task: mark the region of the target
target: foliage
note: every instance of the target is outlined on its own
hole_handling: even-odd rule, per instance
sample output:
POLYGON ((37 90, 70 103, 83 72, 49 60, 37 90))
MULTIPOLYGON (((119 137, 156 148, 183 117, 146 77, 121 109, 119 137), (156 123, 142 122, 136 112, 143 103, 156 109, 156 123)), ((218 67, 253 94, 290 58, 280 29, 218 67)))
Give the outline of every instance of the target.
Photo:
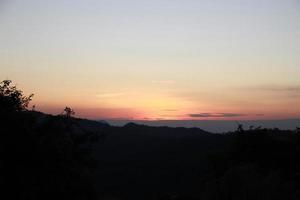
POLYGON ((16 86, 12 86, 11 83, 13 83, 9 80, 5 80, 0 83, 0 102, 1 110, 2 112, 17 111, 22 111, 26 110, 31 100, 32 100, 33 94, 32 94, 28 96, 24 96, 22 91, 17 89, 16 86))
POLYGON ((95 134, 88 132, 81 128, 75 119, 56 116, 47 115, 31 111, 27 111, 27 106, 33 96, 25 97, 22 92, 14 86, 11 86, 11 81, 4 81, 1 83, 0 102, 1 111, 6 108, 5 112, 1 112, 0 119, 0 186, 3 192, 0 195, 0 200, 7 196, 11 199, 20 199, 36 200, 43 199, 48 200, 57 198, 78 200, 87 199, 95 199, 95 194, 91 177, 96 164, 95 160, 91 154, 91 141, 95 139, 95 134))
POLYGON ((75 112, 72 108, 68 107, 65 107, 64 112, 63 110, 62 116, 69 118, 73 116, 74 114, 75 116, 75 112))
POLYGON ((247 200, 258 199, 272 200, 281 199, 300 199, 300 181, 299 177, 300 171, 300 161, 299 157, 300 151, 300 144, 297 140, 298 134, 291 131, 282 131, 278 129, 264 129, 259 127, 257 128, 250 128, 250 130, 244 130, 238 129, 235 133, 230 133, 224 136, 231 138, 231 142, 227 149, 214 155, 214 159, 210 159, 210 163, 218 163, 212 165, 215 167, 210 169, 210 175, 205 182, 205 188, 202 199, 206 200, 215 199, 225 200, 228 199, 236 200, 243 199, 247 200))

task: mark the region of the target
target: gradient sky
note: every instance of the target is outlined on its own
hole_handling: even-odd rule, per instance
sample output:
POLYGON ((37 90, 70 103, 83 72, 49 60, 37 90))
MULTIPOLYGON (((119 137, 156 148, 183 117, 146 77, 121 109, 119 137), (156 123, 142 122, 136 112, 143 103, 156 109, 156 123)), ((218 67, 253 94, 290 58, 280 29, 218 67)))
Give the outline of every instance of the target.
POLYGON ((300 118, 300 0, 185 0, 50 0, 0 0, 0 79, 11 79, 27 93, 35 93, 34 103, 38 110, 57 114, 67 105, 73 107, 79 117, 96 118, 159 119, 256 119, 300 118))

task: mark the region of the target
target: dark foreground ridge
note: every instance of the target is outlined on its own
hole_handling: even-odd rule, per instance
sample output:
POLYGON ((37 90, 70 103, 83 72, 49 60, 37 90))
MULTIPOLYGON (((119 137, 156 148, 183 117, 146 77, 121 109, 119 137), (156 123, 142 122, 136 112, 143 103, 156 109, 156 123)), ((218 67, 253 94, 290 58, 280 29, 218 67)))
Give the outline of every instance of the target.
POLYGON ((197 128, 182 128, 154 127, 130 123, 122 127, 111 126, 106 123, 74 118, 68 114, 54 116, 27 110, 29 99, 24 97, 21 92, 8 85, 0 84, 0 186, 2 191, 0 199, 34 200, 47 199, 72 199, 137 200, 180 200, 184 199, 207 200, 253 200, 260 199, 267 200, 282 199, 293 200, 300 199, 300 129, 284 131, 277 129, 252 128, 245 131, 241 125, 235 132, 229 132, 225 134, 211 134, 197 128))

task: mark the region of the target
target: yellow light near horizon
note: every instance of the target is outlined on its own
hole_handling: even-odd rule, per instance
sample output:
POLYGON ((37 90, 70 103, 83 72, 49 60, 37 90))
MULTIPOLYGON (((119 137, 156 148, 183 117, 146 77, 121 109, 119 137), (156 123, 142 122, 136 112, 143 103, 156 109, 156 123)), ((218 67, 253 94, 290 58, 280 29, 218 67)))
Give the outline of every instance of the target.
POLYGON ((175 97, 162 94, 152 93, 152 94, 145 92, 146 93, 138 92, 130 92, 126 93, 121 93, 107 94, 97 95, 101 102, 102 107, 104 104, 106 108, 127 108, 129 109, 134 108, 135 110, 143 113, 143 116, 139 115, 137 116, 133 116, 134 119, 136 117, 141 118, 161 118, 164 117, 165 119, 167 114, 171 116, 166 118, 175 118, 181 113, 194 107, 194 103, 178 97, 175 97), (170 113, 167 112, 171 110, 174 112, 170 113))

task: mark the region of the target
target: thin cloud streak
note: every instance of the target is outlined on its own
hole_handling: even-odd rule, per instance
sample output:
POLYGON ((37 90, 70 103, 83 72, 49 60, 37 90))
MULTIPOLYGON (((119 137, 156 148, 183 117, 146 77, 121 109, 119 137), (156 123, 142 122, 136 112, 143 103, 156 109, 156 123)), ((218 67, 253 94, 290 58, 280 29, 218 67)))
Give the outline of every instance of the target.
MULTIPOLYGON (((298 85, 290 86, 292 85, 261 85, 263 86, 251 87, 247 87, 246 89, 262 91, 277 92, 293 92, 300 93, 300 86, 298 85)), ((244 87, 243 89, 245 89, 244 87)))
POLYGON ((176 82, 172 80, 155 80, 151 82, 154 84, 164 84, 168 85, 173 84, 176 82))
POLYGON ((234 113, 195 113, 193 114, 188 114, 189 117, 196 118, 213 118, 211 117, 218 118, 226 118, 239 117, 248 116, 244 114, 234 113))
POLYGON ((258 93, 268 95, 274 95, 282 97, 280 98, 293 99, 299 99, 300 97, 300 85, 260 85, 262 86, 250 87, 246 87, 241 89, 244 90, 244 91, 258 93))
POLYGON ((102 94, 97 94, 96 96, 99 98, 109 98, 122 96, 125 94, 123 93, 106 93, 102 94))
POLYGON ((175 109, 165 109, 162 111, 171 112, 175 112, 179 110, 175 109))
POLYGON ((299 92, 300 94, 300 86, 261 86, 263 87, 258 87, 259 90, 267 91, 282 92, 299 92))

